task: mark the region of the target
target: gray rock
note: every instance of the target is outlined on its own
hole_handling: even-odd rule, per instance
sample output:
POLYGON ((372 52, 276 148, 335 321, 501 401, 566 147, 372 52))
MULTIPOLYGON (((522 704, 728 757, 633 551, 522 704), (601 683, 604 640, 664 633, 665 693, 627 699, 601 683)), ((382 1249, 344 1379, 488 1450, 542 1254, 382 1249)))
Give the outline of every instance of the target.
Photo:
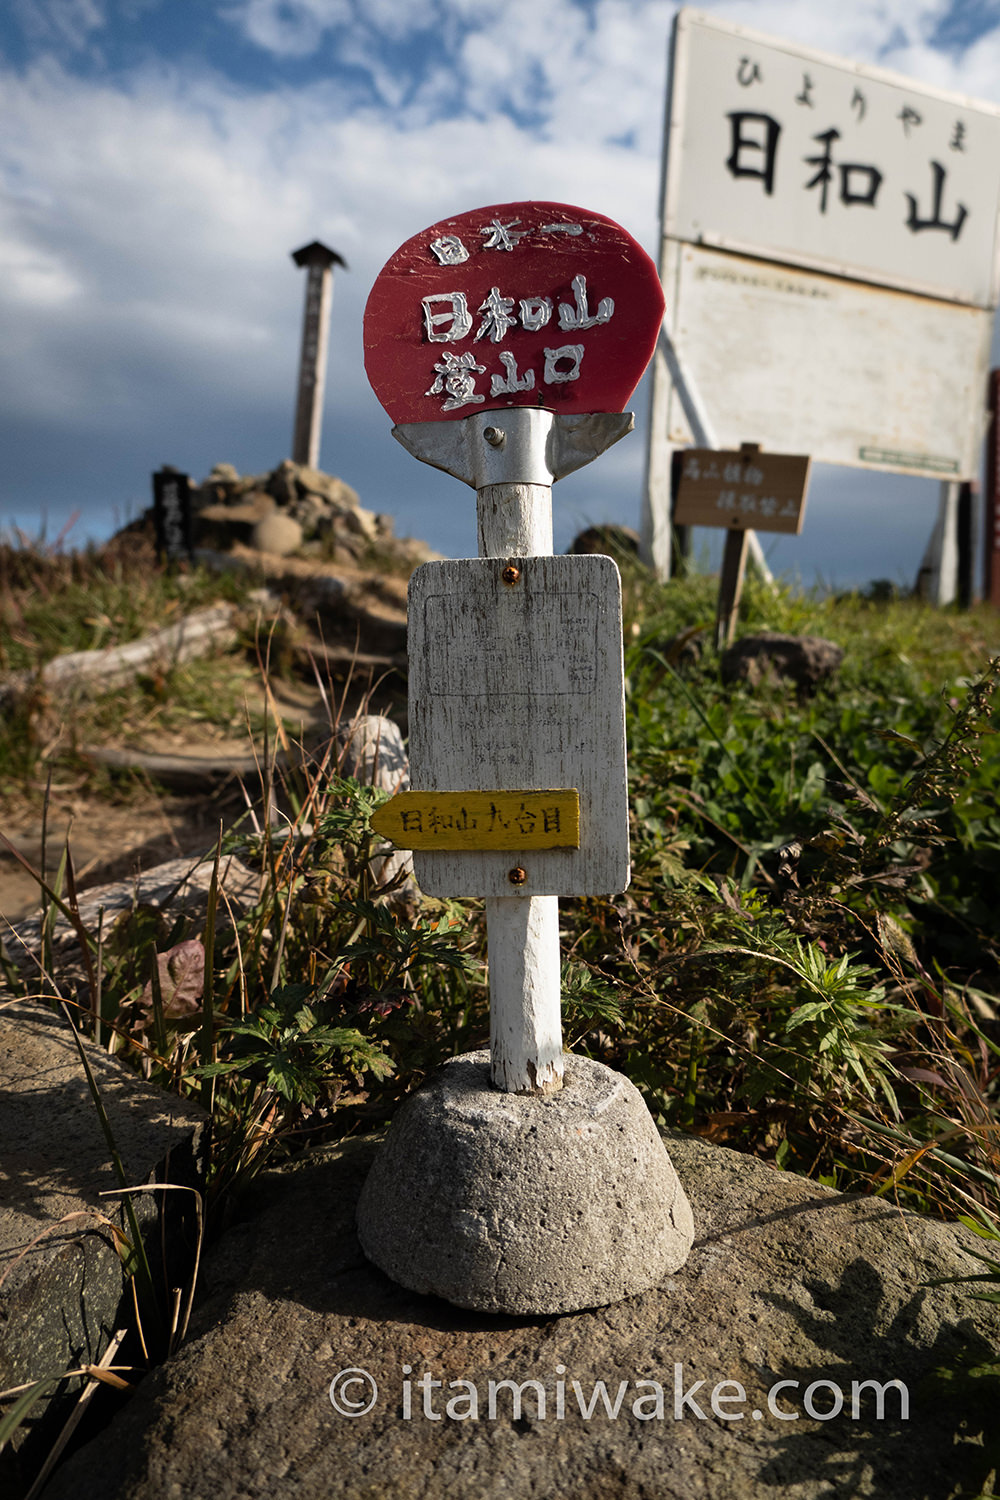
MULTIPOLYGON (((120 1200, 100 1195, 119 1186, 75 1042, 63 1017, 40 1005, 23 1002, 0 1011, 0 1133, 3 1193, 0 1203, 0 1388, 4 1390, 98 1361, 116 1329, 134 1325, 130 1304, 122 1307, 126 1281, 112 1230, 126 1227, 120 1200)), ((157 1180, 194 1185, 200 1181, 198 1153, 205 1116, 201 1110, 146 1083, 96 1046, 85 1044, 130 1186, 157 1180)), ((49 1391, 0 1456, 0 1492, 16 1494, 26 1475, 36 1468, 80 1392, 82 1380, 74 1377, 49 1391)), ((159 1216, 162 1210, 176 1224, 185 1194, 140 1195, 136 1203, 138 1220, 147 1226, 150 1262, 161 1271, 159 1216)))
POLYGON ((239 472, 235 466, 226 462, 221 462, 214 465, 205 483, 232 485, 239 483, 240 477, 239 472))
POLYGON ((401 1285, 478 1311, 542 1315, 604 1305, 648 1289, 685 1263, 694 1235, 690 1206, 642 1097, 628 1079, 590 1058, 568 1057, 563 1088, 543 1097, 502 1092, 490 1083, 488 1051, 455 1057, 401 1107, 366 1183, 358 1211, 358 1239, 369 1258, 401 1285))
POLYGON ((304 534, 302 524, 290 515, 275 512, 264 516, 254 525, 252 536, 252 545, 259 551, 285 557, 302 547, 304 534))
POLYGON ((281 506, 292 506, 300 497, 300 492, 295 479, 300 467, 287 458, 271 472, 267 484, 267 488, 281 506))
POLYGON ((410 787, 409 766, 401 731, 396 723, 384 715, 372 714, 358 714, 338 729, 337 737, 341 750, 339 761, 344 775, 351 776, 362 783, 393 793, 410 787))
POLYGON ((213 488, 216 495, 223 494, 225 498, 215 498, 203 505, 198 514, 198 538, 201 545, 227 548, 236 543, 251 544, 257 526, 276 511, 275 501, 271 495, 259 489, 228 495, 226 483, 215 483, 210 478, 202 488, 203 492, 213 488))
POLYGON ((360 497, 354 489, 338 477, 308 466, 291 464, 295 486, 299 494, 309 493, 319 495, 338 510, 356 510, 360 508, 360 497))
POLYGON ((333 529, 333 516, 327 502, 318 495, 308 493, 291 501, 288 507, 288 514, 301 524, 304 534, 314 537, 321 537, 333 529))
POLYGON ((241 477, 231 465, 218 464, 197 490, 198 540, 202 548, 230 548, 235 544, 250 545, 266 553, 285 556, 308 542, 330 537, 356 551, 378 539, 380 533, 375 515, 361 506, 357 492, 339 478, 287 460, 268 474, 241 477), (289 521, 303 528, 295 539, 284 524, 289 521))
MULTIPOLYGON (((941 1500, 978 1489, 995 1457, 980 1445, 995 1432, 996 1386, 985 1380, 986 1407, 960 1381, 951 1397, 930 1378, 941 1362, 994 1357, 995 1311, 955 1286, 929 1287, 930 1280, 980 1269, 965 1248, 983 1243, 966 1231, 901 1212, 888 1200, 846 1196, 698 1139, 670 1135, 669 1151, 691 1199, 699 1236, 684 1269, 647 1293, 599 1311, 519 1320, 467 1312, 399 1288, 363 1260, 354 1232, 355 1204, 374 1150, 370 1141, 349 1142, 327 1161, 280 1178, 272 1173, 208 1262, 190 1344, 143 1383, 106 1435, 73 1457, 49 1485, 44 1500, 502 1500, 568 1495, 577 1500, 856 1500, 941 1500), (816 1382, 834 1382, 847 1396, 845 1411, 828 1421, 808 1416, 805 1392, 816 1382), (365 1386, 337 1385, 342 1410, 352 1398, 359 1415, 339 1415, 328 1394, 335 1377, 354 1366, 371 1374, 379 1394, 368 1412, 365 1386), (910 1415, 901 1421, 898 1391, 887 1390, 880 1422, 872 1389, 858 1393, 859 1418, 851 1417, 851 1382, 904 1382, 910 1415), (545 1418, 527 1385, 519 1414, 510 1387, 494 1387, 494 1415, 489 1408, 489 1382, 539 1380, 546 1397, 545 1418), (627 1382, 616 1420, 602 1406, 583 1417, 602 1379, 613 1407, 627 1382), (656 1411, 656 1390, 640 1381, 664 1387, 663 1416, 656 1411)), ((832 1409, 834 1393, 821 1385, 809 1397, 814 1412, 832 1409)))
POLYGON ((720 671, 723 683, 745 680, 755 687, 769 676, 791 681, 802 691, 812 691, 822 682, 833 676, 843 660, 843 649, 834 642, 819 637, 790 635, 772 632, 763 632, 753 635, 745 636, 726 649, 720 660, 720 671))
MULTIPOLYGON (((370 785, 394 794, 410 787, 409 766, 401 732, 397 724, 386 716, 374 714, 358 714, 338 729, 337 737, 340 747, 339 768, 345 776, 351 776, 364 785, 370 785)), ((398 882, 393 898, 394 902, 405 903, 417 898, 417 890, 413 876, 412 851, 386 846, 386 851, 377 855, 369 864, 376 886, 398 882)))
POLYGON ((199 520, 204 524, 215 521, 234 525, 240 523, 251 526, 263 518, 275 513, 276 505, 272 496, 262 489, 253 489, 245 492, 241 492, 234 498, 208 505, 200 514, 199 520))
POLYGON ((568 551, 574 555, 599 554, 608 555, 615 559, 629 558, 634 559, 638 558, 640 547, 640 538, 632 528, 613 523, 590 526, 575 537, 568 551))

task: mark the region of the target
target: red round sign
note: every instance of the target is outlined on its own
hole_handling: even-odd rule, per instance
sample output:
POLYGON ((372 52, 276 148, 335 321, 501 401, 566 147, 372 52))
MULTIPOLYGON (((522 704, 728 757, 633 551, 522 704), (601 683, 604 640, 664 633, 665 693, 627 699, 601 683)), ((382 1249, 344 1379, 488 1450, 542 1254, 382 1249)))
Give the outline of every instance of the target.
POLYGON ((401 245, 381 271, 368 298, 364 321, 365 366, 371 386, 395 423, 461 419, 477 410, 536 405, 565 413, 622 411, 652 357, 665 303, 653 261, 621 226, 600 214, 558 203, 526 202, 486 207, 441 221, 401 245))

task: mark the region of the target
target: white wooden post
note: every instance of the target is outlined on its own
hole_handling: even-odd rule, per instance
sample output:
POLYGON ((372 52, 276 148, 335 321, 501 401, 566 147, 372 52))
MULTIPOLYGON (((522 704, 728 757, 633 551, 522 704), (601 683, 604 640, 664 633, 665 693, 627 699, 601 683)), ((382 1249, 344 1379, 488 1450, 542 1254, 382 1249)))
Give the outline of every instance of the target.
MULTIPOLYGON (((490 1001, 491 1076, 495 1085, 509 1092, 554 1092, 562 1086, 563 1074, 558 896, 512 896, 486 899, 490 1001)), ((476 490, 480 557, 518 557, 552 555, 553 539, 551 486, 529 483, 507 482, 486 484, 476 490)), ((512 414, 498 415, 498 425, 485 428, 485 442, 502 434, 506 444, 512 414)), ((525 425, 520 411, 514 422, 525 425)), ((536 414, 525 408, 528 421, 536 414)))
MULTIPOLYGON (((653 361, 653 380, 647 453, 646 484, 642 520, 642 556, 663 581, 670 578, 672 565, 672 460, 675 447, 668 439, 668 417, 672 395, 676 393, 696 446, 718 449, 719 445, 697 386, 684 365, 669 332, 665 315, 653 361)), ((747 529, 745 550, 764 582, 774 592, 778 592, 756 531, 747 529)))
MULTIPOLYGON (((394 428, 394 436, 416 456, 470 483, 476 490, 480 557, 486 558, 548 557, 552 555, 552 481, 589 461, 632 429, 631 413, 556 418, 549 409, 520 407, 476 414, 459 423, 402 424, 394 428)), ((494 1084, 510 1093, 550 1093, 560 1089, 563 1078, 558 896, 518 894, 512 889, 510 895, 486 895, 491 1019, 491 1074, 494 1084)))
POLYGON ((934 605, 944 606, 954 602, 958 591, 958 567, 957 522, 960 485, 954 481, 941 482, 938 515, 920 567, 916 584, 916 593, 934 605))
POLYGON ((561 992, 558 897, 510 897, 486 899, 490 1003, 491 1079, 496 1086, 510 1093, 551 1093, 561 1088, 564 1074, 561 1021, 561 992))

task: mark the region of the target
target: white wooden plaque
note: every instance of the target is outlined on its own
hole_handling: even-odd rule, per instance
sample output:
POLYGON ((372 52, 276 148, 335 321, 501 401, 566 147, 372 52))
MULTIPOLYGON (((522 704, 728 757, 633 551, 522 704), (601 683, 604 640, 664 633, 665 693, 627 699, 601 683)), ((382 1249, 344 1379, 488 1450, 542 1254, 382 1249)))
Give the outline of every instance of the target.
POLYGON ((414 572, 409 585, 409 745, 411 784, 418 791, 577 789, 580 803, 580 846, 571 849, 415 851, 413 870, 427 895, 476 897, 613 894, 626 888, 629 880, 628 802, 625 741, 620 577, 612 559, 600 556, 540 556, 428 563, 414 572), (524 874, 515 884, 509 879, 512 869, 524 874))
POLYGON ((664 232, 668 237, 720 247, 983 308, 995 307, 998 298, 997 222, 1000 199, 1000 107, 768 36, 684 8, 678 15, 674 45, 664 232))
MULTIPOLYGON (((734 449, 746 440, 778 452, 810 453, 814 461, 864 467, 956 480, 978 476, 993 317, 989 312, 672 241, 665 262, 665 284, 671 276, 675 346, 706 407, 718 446, 734 449)), ((678 400, 671 401, 671 440, 690 441, 678 400)))

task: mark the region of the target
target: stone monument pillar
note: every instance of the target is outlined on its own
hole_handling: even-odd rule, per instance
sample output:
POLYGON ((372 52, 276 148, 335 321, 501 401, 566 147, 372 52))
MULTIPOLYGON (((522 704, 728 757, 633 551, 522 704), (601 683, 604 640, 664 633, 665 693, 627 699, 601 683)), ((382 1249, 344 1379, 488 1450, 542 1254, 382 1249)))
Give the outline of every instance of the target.
POLYGON ((332 300, 333 264, 347 265, 341 256, 317 240, 292 253, 296 265, 308 267, 292 456, 293 462, 314 468, 318 467, 323 401, 328 350, 329 323, 332 300))

